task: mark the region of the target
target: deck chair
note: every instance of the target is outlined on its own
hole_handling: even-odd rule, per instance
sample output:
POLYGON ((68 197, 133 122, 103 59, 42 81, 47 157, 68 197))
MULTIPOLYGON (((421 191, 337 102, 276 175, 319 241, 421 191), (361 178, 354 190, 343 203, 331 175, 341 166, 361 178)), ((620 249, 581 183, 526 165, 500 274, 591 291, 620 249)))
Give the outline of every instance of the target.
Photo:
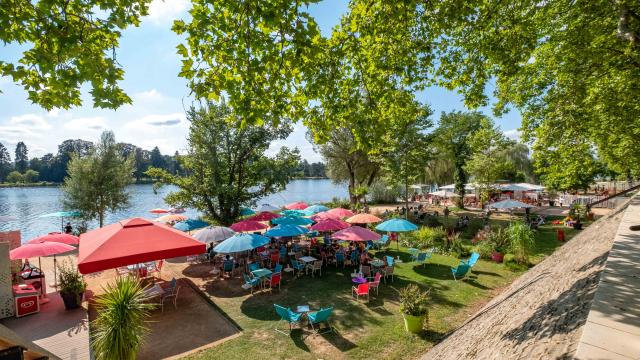
POLYGON ((289 308, 285 308, 279 305, 274 304, 275 312, 280 316, 280 320, 276 325, 276 331, 286 335, 290 335, 293 325, 300 325, 300 319, 303 314, 298 314, 294 312, 289 308), (284 321, 289 324, 289 333, 286 332, 278 328, 279 324, 284 321))
POLYGON ((292 267, 298 275, 303 271, 305 271, 305 264, 298 261, 299 260, 291 259, 291 265, 292 267))
POLYGON ((369 300, 370 283, 364 283, 363 284, 359 284, 357 287, 355 286, 352 287, 352 296, 356 295, 356 300, 359 300, 360 296, 367 296, 367 303, 369 300))
POLYGON ((379 272, 377 272, 374 277, 374 280, 370 282, 369 281, 370 290, 376 289, 376 298, 378 295, 378 291, 380 283, 381 277, 382 279, 382 274, 379 272))
POLYGON ((169 283, 167 287, 163 289, 164 291, 160 297, 160 301, 161 311, 164 312, 164 304, 165 300, 169 299, 173 299, 174 308, 178 309, 177 308, 177 299, 180 287, 177 283, 177 281, 174 277, 169 283))
POLYGON ((316 312, 312 312, 307 314, 307 316, 309 323, 312 327, 313 331, 317 334, 322 334, 330 332, 333 332, 333 328, 329 322, 329 318, 332 314, 333 306, 328 308, 324 308, 316 312), (328 327, 323 330, 321 330, 319 325, 324 322, 328 327))
POLYGON ((451 268, 452 274, 456 282, 458 278, 462 278, 468 273, 470 269, 469 265, 463 262, 461 262, 457 267, 453 268, 454 267, 451 268))
POLYGON ((417 262, 423 265, 431 258, 432 254, 430 253, 420 253, 417 255, 416 262, 417 262))
POLYGON ((387 256, 389 255, 385 256, 385 261, 386 259, 387 266, 391 266, 391 268, 394 264, 394 258, 391 256, 387 256))
POLYGON ((464 260, 461 262, 463 262, 468 265, 469 265, 470 269, 471 272, 473 267, 476 264, 480 257, 480 254, 476 252, 473 252, 468 260, 464 260))
POLYGON ((245 283, 241 286, 246 289, 250 289, 251 293, 253 293, 253 289, 261 283, 261 279, 259 278, 250 278, 247 274, 243 273, 243 278, 245 283))

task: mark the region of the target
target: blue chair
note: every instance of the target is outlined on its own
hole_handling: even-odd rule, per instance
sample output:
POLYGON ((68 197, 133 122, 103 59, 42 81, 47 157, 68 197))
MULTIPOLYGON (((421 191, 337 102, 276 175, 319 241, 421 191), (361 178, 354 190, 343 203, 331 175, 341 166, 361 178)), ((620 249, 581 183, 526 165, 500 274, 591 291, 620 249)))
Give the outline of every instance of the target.
POLYGON ((375 247, 378 249, 382 249, 382 247, 388 247, 389 243, 389 236, 387 235, 383 235, 378 241, 374 243, 375 247))
POLYGON ((387 256, 389 255, 385 256, 386 261, 388 266, 391 267, 393 267, 394 263, 394 258, 391 256, 387 256))
POLYGON ((252 262, 254 263, 249 264, 249 271, 253 272, 254 271, 260 269, 260 264, 256 262, 252 262))
POLYGON ((335 254, 336 266, 337 268, 340 263, 344 269, 345 262, 345 258, 344 253, 340 252, 338 252, 335 254))
POLYGON ((416 261, 424 265, 427 261, 427 260, 431 258, 431 253, 419 253, 417 256, 416 261))
POLYGON ((480 258, 480 254, 476 252, 473 252, 468 260, 463 260, 462 262, 470 266, 470 271, 471 271, 473 267, 477 262, 480 258))
POLYGON ((461 262, 457 267, 453 268, 454 267, 451 268, 452 274, 456 282, 458 278, 462 278, 467 274, 470 269, 469 265, 463 262, 461 262))
POLYGON ((359 262, 359 255, 358 251, 353 251, 350 256, 350 260, 352 265, 354 266, 358 266, 359 262))
POLYGON ((245 283, 243 286, 243 287, 248 288, 252 291, 250 292, 253 293, 253 288, 259 285, 260 285, 261 281, 259 278, 251 278, 246 274, 243 273, 243 276, 245 283))
POLYGON ((300 272, 304 271, 306 267, 305 264, 301 263, 294 259, 291 259, 291 264, 294 270, 297 271, 298 274, 300 274, 300 272))
POLYGON ((283 268, 284 267, 280 264, 276 264, 276 265, 274 269, 274 273, 281 273, 281 272, 283 268))
POLYGON ((300 325, 300 319, 303 314, 298 314, 294 312, 289 308, 285 308, 279 305, 274 304, 275 311, 280 317, 280 321, 276 325, 276 331, 286 335, 290 335, 293 325, 300 325), (278 329, 278 325, 283 321, 287 322, 289 325, 289 333, 287 333, 282 330, 278 329))
POLYGON ((329 317, 331 316, 333 308, 329 307, 330 308, 325 308, 315 312, 308 313, 307 316, 308 320, 312 327, 313 331, 317 334, 321 334, 331 332, 333 332, 333 329, 329 321, 329 317), (327 324, 328 328, 321 331, 319 325, 324 322, 327 324), (313 325, 318 325, 318 329, 313 325))

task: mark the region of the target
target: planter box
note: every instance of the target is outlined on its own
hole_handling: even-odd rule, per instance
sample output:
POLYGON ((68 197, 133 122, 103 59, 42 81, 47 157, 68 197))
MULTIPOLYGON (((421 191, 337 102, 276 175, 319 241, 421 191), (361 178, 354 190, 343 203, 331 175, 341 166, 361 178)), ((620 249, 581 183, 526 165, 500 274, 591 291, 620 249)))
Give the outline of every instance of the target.
POLYGON ((502 263, 504 258, 504 254, 503 254, 499 252, 493 252, 491 256, 491 259, 496 262, 498 263, 502 263))
POLYGON ((406 314, 402 314, 404 319, 405 327, 405 328, 408 332, 415 333, 419 333, 421 332, 423 328, 423 324, 425 316, 414 316, 406 314))

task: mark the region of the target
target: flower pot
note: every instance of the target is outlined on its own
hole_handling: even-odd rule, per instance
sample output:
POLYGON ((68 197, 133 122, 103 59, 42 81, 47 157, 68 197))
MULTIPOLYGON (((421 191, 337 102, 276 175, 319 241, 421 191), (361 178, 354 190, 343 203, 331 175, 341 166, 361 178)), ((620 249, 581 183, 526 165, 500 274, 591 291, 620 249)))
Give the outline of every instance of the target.
POLYGON ((419 333, 423 330, 424 315, 422 316, 415 316, 402 313, 403 316, 405 325, 405 329, 409 332, 414 333, 419 333))
POLYGON ((83 293, 78 294, 70 293, 59 293, 62 298, 66 309, 68 310, 75 309, 80 307, 82 301, 83 293))
POLYGON ((498 263, 502 263, 504 258, 504 254, 500 253, 501 252, 496 252, 494 251, 491 256, 491 259, 496 262, 498 263))

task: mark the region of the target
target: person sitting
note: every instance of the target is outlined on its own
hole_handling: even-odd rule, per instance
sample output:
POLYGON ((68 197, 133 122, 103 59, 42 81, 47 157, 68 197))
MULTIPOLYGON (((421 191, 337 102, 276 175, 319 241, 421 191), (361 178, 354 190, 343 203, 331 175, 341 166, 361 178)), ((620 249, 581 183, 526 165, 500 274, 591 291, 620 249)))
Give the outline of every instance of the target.
POLYGON ((366 249, 360 255, 360 264, 364 265, 368 265, 370 260, 371 260, 371 257, 366 249))
POLYGON ((582 224, 579 217, 573 223, 573 228, 576 230, 582 230, 582 224))

